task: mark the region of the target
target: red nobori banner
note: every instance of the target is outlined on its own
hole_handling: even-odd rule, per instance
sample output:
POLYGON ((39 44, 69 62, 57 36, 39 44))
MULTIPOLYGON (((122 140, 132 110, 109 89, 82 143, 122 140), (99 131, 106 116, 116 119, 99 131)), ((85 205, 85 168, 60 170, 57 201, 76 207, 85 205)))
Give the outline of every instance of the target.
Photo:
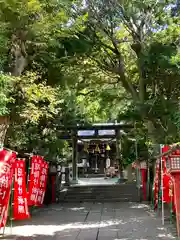
POLYGON ((25 161, 23 160, 16 160, 15 165, 15 169, 14 188, 14 203, 13 214, 14 220, 21 220, 29 218, 30 216, 28 209, 27 197, 26 186, 26 178, 25 165, 25 161))
POLYGON ((3 227, 5 227, 7 218, 8 208, 10 196, 12 180, 13 178, 14 168, 14 164, 16 156, 17 155, 13 152, 8 151, 4 149, 0 151, 0 228, 3 227))
POLYGON ((38 156, 33 156, 32 159, 31 164, 31 168, 29 180, 29 184, 28 201, 28 206, 37 205, 38 191, 40 187, 40 172, 41 174, 43 160, 42 157, 38 156))
POLYGON ((154 207, 156 208, 158 205, 158 200, 159 186, 160 181, 159 176, 160 167, 159 169, 160 165, 160 161, 159 158, 156 162, 156 169, 154 181, 153 187, 154 191, 154 207))
POLYGON ((47 164, 44 160, 41 167, 40 180, 40 185, 38 190, 37 205, 41 206, 43 203, 45 194, 47 181, 48 171, 48 162, 47 164))

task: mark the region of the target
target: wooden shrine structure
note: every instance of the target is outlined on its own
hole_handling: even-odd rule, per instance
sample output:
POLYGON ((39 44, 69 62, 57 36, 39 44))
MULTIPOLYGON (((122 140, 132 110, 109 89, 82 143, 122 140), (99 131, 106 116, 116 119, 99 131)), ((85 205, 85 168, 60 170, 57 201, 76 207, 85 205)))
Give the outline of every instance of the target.
POLYGON ((99 140, 103 139, 108 141, 114 139, 116 142, 116 159, 120 164, 121 156, 121 138, 122 136, 127 134, 128 131, 134 127, 134 125, 125 123, 123 122, 119 122, 121 123, 104 123, 81 125, 74 125, 66 127, 62 126, 57 129, 60 130, 60 134, 61 132, 60 138, 66 140, 71 140, 72 142, 73 153, 72 154, 72 180, 75 184, 78 181, 77 174, 78 149, 78 140, 82 140, 84 141, 92 139, 95 140, 99 140))

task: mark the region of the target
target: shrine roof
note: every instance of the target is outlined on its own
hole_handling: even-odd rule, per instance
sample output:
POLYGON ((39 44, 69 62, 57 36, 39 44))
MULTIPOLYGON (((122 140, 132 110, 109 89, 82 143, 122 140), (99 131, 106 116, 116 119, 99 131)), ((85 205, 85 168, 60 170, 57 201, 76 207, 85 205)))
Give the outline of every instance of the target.
POLYGON ((111 130, 115 129, 113 130, 120 129, 131 129, 135 126, 133 124, 122 121, 118 123, 101 123, 85 124, 79 124, 75 125, 63 126, 58 127, 58 129, 63 130, 65 129, 70 130, 111 130))

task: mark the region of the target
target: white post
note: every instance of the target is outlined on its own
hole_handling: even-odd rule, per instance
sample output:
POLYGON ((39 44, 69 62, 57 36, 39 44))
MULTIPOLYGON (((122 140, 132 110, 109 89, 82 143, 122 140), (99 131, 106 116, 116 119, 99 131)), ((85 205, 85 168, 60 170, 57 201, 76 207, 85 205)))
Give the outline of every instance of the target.
MULTIPOLYGON (((163 198, 164 200, 163 186, 163 165, 162 156, 160 160, 161 160, 161 188, 162 202, 162 225, 164 225, 164 202, 163 198)), ((161 144, 160 147, 160 154, 162 154, 162 149, 164 145, 161 144)))

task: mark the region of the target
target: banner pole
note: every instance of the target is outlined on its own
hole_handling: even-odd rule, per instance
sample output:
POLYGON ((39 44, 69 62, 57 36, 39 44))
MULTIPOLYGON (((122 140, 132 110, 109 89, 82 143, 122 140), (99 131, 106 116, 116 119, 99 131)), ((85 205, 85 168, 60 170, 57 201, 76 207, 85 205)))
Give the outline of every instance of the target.
MULTIPOLYGON (((27 186, 28 200, 29 198, 29 190, 30 176, 31 168, 31 164, 32 156, 34 155, 31 155, 28 160, 28 167, 27 180, 27 186)), ((35 206, 32 206, 32 210, 35 209, 35 206)))
POLYGON ((172 197, 171 195, 170 208, 170 222, 172 225, 173 219, 173 210, 172 205, 173 205, 172 201, 172 197))
MULTIPOLYGON (((161 199, 162 205, 162 210, 161 208, 162 214, 162 225, 164 225, 164 198, 163 183, 163 165, 162 156, 161 158, 161 195, 162 201, 161 199)), ((160 145, 160 151, 162 155, 162 149, 163 145, 160 145)))
POLYGON ((27 180, 27 193, 29 189, 29 187, 30 176, 31 166, 31 160, 32 156, 30 156, 28 160, 28 167, 27 180))
MULTIPOLYGON (((10 217, 9 215, 10 218, 10 233, 12 236, 12 227, 13 223, 12 225, 13 215, 13 201, 12 203, 13 199, 13 195, 14 183, 14 174, 13 172, 12 178, 12 182, 9 195, 10 196, 10 200, 8 206, 8 210, 6 211, 10 211, 9 212, 10 217)), ((3 229, 3 236, 5 233, 6 223, 3 229)))
POLYGON ((170 195, 171 193, 170 198, 170 222, 172 225, 173 221, 173 186, 172 181, 171 179, 170 190, 170 195))
POLYGON ((5 234, 6 223, 5 226, 3 228, 3 237, 5 234))
POLYGON ((10 205, 10 218, 11 216, 10 221, 10 227, 11 231, 10 232, 12 236, 13 222, 13 211, 14 205, 13 201, 14 195, 14 173, 13 175, 12 184, 11 188, 11 192, 10 205))
POLYGON ((154 205, 155 207, 154 200, 155 202, 154 195, 154 180, 153 183, 151 193, 152 193, 151 200, 151 206, 153 210, 155 209, 154 205))

